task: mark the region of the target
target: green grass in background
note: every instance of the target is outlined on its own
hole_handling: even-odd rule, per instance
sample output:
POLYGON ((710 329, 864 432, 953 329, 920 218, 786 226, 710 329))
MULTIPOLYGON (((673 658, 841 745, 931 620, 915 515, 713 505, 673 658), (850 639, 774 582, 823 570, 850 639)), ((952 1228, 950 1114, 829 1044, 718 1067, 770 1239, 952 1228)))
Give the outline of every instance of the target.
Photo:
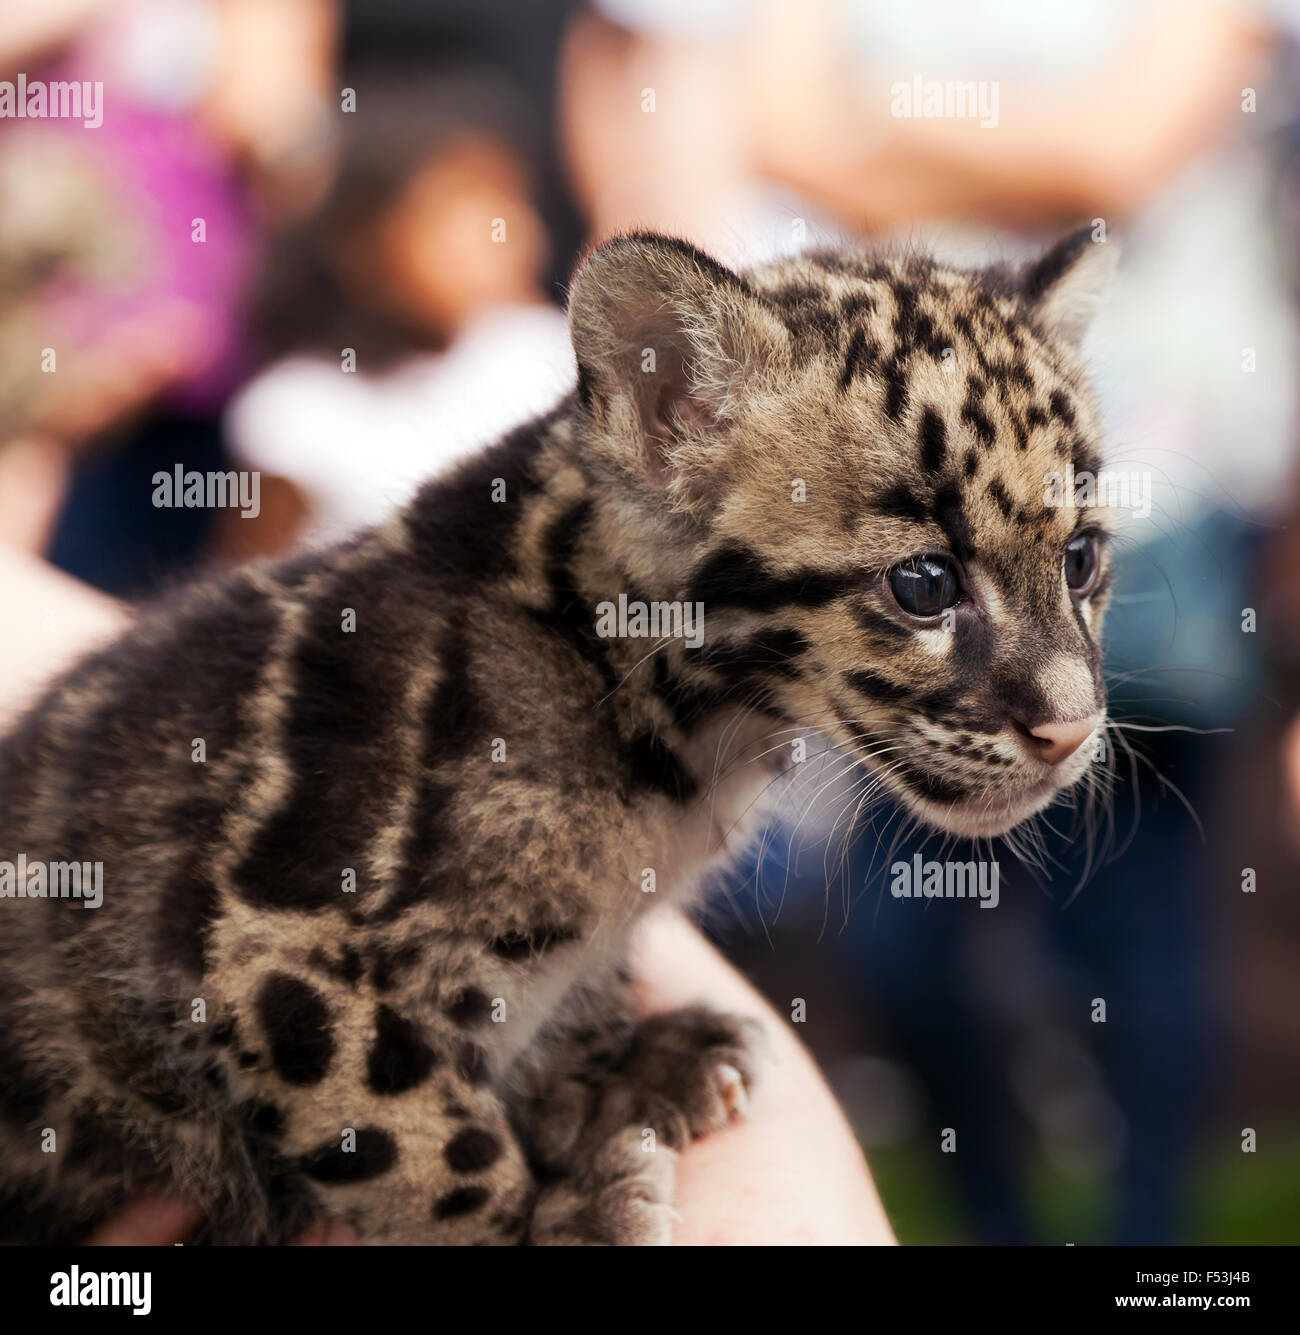
MULTIPOLYGON (((1300 1241, 1300 1136, 1263 1132, 1260 1151, 1247 1155, 1234 1148, 1201 1156, 1189 1184, 1188 1224, 1183 1242, 1206 1244, 1295 1244, 1300 1241)), ((958 1243, 968 1241, 939 1153, 912 1141, 869 1151, 872 1173, 901 1244, 958 1243)), ((1103 1242, 1108 1210, 1108 1185, 1099 1179, 1067 1176, 1042 1159, 1028 1166, 1027 1186, 1031 1208, 1042 1243, 1088 1245, 1103 1242)))

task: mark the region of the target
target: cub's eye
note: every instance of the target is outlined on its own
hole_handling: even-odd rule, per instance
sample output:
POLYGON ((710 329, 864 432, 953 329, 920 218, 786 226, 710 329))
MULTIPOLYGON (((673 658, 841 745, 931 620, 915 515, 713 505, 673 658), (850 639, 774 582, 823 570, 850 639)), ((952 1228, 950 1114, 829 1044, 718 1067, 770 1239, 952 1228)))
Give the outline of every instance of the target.
POLYGON ((1065 584, 1069 585, 1070 593, 1087 593, 1097 576, 1097 567, 1100 563, 1097 558, 1097 535, 1093 533, 1080 533, 1065 544, 1065 584))
POLYGON ((891 570, 888 577, 893 596, 904 611, 921 618, 932 618, 958 603, 961 596, 961 585, 953 562, 944 555, 924 555, 909 560, 891 570))
POLYGON ((1064 553, 1064 569, 1067 585, 1073 593, 1086 593, 1094 583, 1099 565, 1097 537, 1093 533, 1082 533, 1070 540, 1064 553))

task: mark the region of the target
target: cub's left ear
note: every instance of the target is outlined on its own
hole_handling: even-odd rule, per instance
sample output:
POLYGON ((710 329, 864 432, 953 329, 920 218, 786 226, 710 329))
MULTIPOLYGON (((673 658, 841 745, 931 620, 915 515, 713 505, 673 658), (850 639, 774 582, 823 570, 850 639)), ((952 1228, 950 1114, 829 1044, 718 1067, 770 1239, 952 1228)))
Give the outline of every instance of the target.
POLYGON ((1094 239, 1094 228, 1085 226, 1064 237, 1020 274, 1020 292, 1048 334, 1070 349, 1077 350, 1112 280, 1118 261, 1118 248, 1114 242, 1094 239))

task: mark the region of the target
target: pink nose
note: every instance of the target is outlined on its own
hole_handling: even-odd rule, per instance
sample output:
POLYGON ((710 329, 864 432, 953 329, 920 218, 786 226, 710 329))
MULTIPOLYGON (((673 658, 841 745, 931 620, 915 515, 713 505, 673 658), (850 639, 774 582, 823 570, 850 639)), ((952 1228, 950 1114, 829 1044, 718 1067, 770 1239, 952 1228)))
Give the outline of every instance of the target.
POLYGON ((1058 765, 1078 750, 1098 728, 1102 721, 1102 716, 1099 712, 1084 719, 1036 724, 1031 728, 1016 719, 1012 722, 1030 754, 1050 765, 1058 765))

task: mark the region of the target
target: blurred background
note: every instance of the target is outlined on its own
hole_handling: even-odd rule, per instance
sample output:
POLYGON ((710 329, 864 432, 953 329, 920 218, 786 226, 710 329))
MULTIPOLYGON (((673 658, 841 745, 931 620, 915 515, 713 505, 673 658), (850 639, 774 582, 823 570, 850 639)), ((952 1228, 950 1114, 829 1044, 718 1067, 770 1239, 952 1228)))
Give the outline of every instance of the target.
MULTIPOLYGON (((1065 228, 1090 221, 1123 248, 1119 278, 1086 348, 1107 425, 1107 462, 1150 480, 1151 513, 1123 518, 1120 582, 1109 626, 1112 713, 1121 721, 1113 826, 1098 849, 1062 819, 1037 870, 1002 855, 1000 906, 891 898, 887 868, 924 847, 895 837, 894 811, 861 815, 814 750, 784 798, 784 818, 712 903, 708 930, 800 1029, 847 1107, 902 1242, 1300 1242, 1300 507, 1296 253, 1300 227, 1300 6, 1191 0, 596 0, 29 0, 0 10, 0 78, 102 83, 102 120, 0 117, 0 542, 118 599, 140 600, 202 568, 323 542, 378 518, 449 461, 552 403, 572 382, 563 289, 583 246, 634 225, 673 231, 736 265, 855 239, 926 248, 968 264, 1027 257, 1065 228), (257 507, 156 506, 154 474, 242 469, 261 479, 257 507), (980 114, 962 114, 924 97, 931 86, 973 88, 980 114)), ((14 645, 32 632, 0 598, 0 637, 14 645)))

